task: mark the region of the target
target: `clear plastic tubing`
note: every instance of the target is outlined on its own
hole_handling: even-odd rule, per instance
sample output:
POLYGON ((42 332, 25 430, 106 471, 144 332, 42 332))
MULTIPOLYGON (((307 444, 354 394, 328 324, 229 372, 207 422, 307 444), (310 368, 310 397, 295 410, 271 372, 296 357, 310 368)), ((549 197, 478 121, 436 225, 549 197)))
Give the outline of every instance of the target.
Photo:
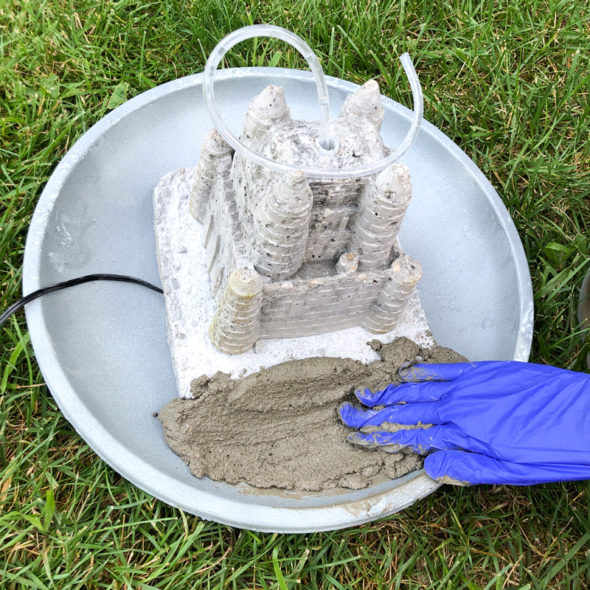
POLYGON ((323 71, 318 59, 305 41, 287 29, 270 25, 254 25, 241 28, 231 33, 219 42, 208 58, 204 72, 203 88, 204 98, 210 115, 219 133, 230 146, 243 156, 260 165, 284 173, 300 170, 309 178, 319 179, 358 178, 376 174, 400 158, 413 142, 419 130, 423 116, 423 96, 420 83, 409 54, 405 52, 400 58, 412 90, 414 106, 414 114, 410 128, 401 144, 386 157, 373 164, 351 168, 321 168, 296 166, 270 159, 262 154, 251 149, 242 142, 227 128, 217 107, 214 90, 214 78, 219 64, 227 52, 238 43, 247 39, 258 37, 271 37, 285 41, 299 51, 306 60, 315 79, 320 109, 319 141, 324 149, 332 149, 337 143, 331 135, 329 101, 327 85, 323 71))

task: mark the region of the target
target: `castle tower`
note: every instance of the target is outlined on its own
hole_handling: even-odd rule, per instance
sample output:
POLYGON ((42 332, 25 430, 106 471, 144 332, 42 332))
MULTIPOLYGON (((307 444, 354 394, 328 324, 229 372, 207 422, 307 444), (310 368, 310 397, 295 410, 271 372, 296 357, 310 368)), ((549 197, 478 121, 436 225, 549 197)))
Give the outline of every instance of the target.
POLYGON ((421 266, 417 260, 403 253, 393 262, 388 270, 387 277, 378 296, 370 307, 368 312, 362 324, 364 328, 373 333, 385 333, 393 329, 399 320, 422 274, 421 266))
POLYGON ((252 348, 258 338, 260 324, 259 320, 262 297, 262 283, 258 274, 255 270, 248 268, 242 268, 232 272, 217 311, 210 324, 209 333, 212 342, 221 351, 232 354, 244 352, 252 348))
POLYGON ((303 261, 313 201, 313 196, 305 177, 300 171, 276 178, 270 185, 255 213, 250 254, 256 270, 266 276, 275 279, 286 279, 296 273, 303 261))
POLYGON ((412 194, 412 189, 409 173, 405 166, 395 163, 378 174, 374 183, 368 184, 361 196, 357 213, 351 246, 351 251, 359 253, 359 270, 375 270, 383 268, 389 264, 395 240, 412 194))
POLYGON ((281 121, 290 119, 290 112, 284 96, 283 90, 280 86, 269 85, 257 96, 251 101, 246 115, 241 137, 242 140, 246 142, 263 137, 270 128, 277 125, 281 121))
POLYGON ((379 87, 378 83, 374 80, 369 80, 355 92, 347 96, 341 109, 339 117, 354 120, 361 118, 372 123, 376 130, 380 131, 384 116, 379 87))
POLYGON ((212 129, 206 135, 203 141, 200 154, 194 183, 190 198, 190 210, 193 216, 199 221, 203 223, 206 203, 210 197, 217 178, 220 172, 228 168, 231 164, 231 148, 223 139, 219 134, 216 129, 212 129))

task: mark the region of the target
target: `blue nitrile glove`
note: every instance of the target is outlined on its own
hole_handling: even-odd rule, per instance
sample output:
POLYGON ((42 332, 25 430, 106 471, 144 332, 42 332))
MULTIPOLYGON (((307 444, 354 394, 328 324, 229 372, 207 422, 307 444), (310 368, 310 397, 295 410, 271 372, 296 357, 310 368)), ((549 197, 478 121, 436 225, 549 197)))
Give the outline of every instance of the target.
POLYGON ((425 458, 424 467, 429 477, 452 483, 475 484, 479 483, 527 485, 546 482, 590 479, 590 375, 542 365, 519 362, 490 361, 470 363, 418 365, 399 373, 405 384, 390 385, 380 392, 356 392, 358 399, 372 410, 343 403, 339 410, 343 423, 363 431, 349 434, 349 442, 366 446, 389 445, 390 451, 401 445, 423 454, 436 450, 425 458), (430 428, 405 429, 394 432, 384 431, 383 422, 408 425, 433 424, 430 428))

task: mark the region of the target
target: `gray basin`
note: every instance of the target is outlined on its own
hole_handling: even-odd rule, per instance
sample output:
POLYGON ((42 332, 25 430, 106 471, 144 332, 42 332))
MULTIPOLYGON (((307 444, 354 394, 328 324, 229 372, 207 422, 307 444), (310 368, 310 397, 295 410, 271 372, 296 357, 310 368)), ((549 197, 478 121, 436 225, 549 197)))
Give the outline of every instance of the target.
MULTIPOLYGON (((102 282, 88 284, 47 296, 27 305, 27 319, 36 356, 49 388, 67 419, 99 456, 130 481, 161 500, 207 519, 260 531, 303 532, 343 528, 390 514, 407 506, 439 487, 422 471, 356 492, 311 494, 257 493, 250 489, 191 477, 187 467, 166 446, 159 422, 151 415, 177 395, 167 343, 163 297, 131 284, 102 282)), ((24 292, 89 273, 102 272, 128 274, 159 283, 152 226, 152 189, 166 171, 196 165, 201 138, 211 126, 202 98, 200 74, 159 86, 127 102, 97 123, 72 148, 51 176, 37 206, 27 240, 24 265, 24 292)), ((415 193, 400 235, 404 250, 421 261, 424 271, 419 293, 436 340, 473 360, 528 359, 532 334, 533 300, 528 266, 514 224, 496 192, 470 159, 441 132, 425 121, 416 142, 401 160, 411 169, 415 193)), ((270 83, 283 85, 294 117, 317 118, 314 86, 310 73, 283 69, 247 68, 218 72, 215 92, 232 131, 239 132, 249 100, 270 83)), ((411 111, 386 98, 383 137, 390 147, 398 144, 410 123, 411 111)), ((356 85, 336 79, 329 79, 333 112, 338 112, 344 98, 356 85)))

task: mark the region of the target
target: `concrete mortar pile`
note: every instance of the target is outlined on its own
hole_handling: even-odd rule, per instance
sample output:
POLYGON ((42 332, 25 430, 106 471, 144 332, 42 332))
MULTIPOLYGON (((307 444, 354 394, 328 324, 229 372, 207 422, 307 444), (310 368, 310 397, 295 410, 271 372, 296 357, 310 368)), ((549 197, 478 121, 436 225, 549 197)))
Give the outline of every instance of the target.
POLYGON ((203 141, 190 200, 190 213, 204 225, 204 242, 212 295, 219 307, 208 329, 213 344, 224 353, 240 353, 251 349, 258 339, 306 336, 360 326, 375 334, 393 330, 421 276, 420 263, 402 252, 396 237, 413 192, 407 167, 396 162, 370 177, 332 179, 307 177, 298 168, 355 169, 381 161, 391 153, 380 137, 383 112, 378 84, 371 80, 346 99, 338 117, 330 122, 335 145, 327 150, 320 144, 318 123, 292 119, 281 87, 270 85, 250 103, 240 139, 246 146, 270 159, 292 165, 294 172, 280 172, 250 161, 247 156, 234 152, 215 129, 209 132, 203 141))

